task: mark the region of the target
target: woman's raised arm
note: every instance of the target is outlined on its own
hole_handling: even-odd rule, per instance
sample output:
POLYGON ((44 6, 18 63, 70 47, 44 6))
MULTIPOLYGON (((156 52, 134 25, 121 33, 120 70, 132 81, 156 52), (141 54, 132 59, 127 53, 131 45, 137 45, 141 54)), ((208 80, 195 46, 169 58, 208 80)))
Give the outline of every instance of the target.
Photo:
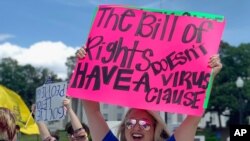
MULTIPOLYGON (((202 117, 192 116, 188 115, 186 118, 182 123, 175 131, 174 135, 176 139, 176 141, 194 141, 194 139, 198 125, 202 117)), ((210 59, 208 63, 211 68, 213 68, 213 80, 218 73, 219 73, 222 68, 222 65, 220 61, 219 55, 213 55, 210 59)))
MULTIPOLYGON (((110 130, 100 110, 100 106, 99 102, 90 101, 86 100, 81 100, 83 101, 83 105, 86 113, 87 118, 91 136, 94 141, 102 141, 103 139, 109 131, 110 130)), ((76 54, 78 58, 82 59, 83 58, 85 57, 86 53, 85 49, 83 48, 82 48, 78 50, 76 54)))

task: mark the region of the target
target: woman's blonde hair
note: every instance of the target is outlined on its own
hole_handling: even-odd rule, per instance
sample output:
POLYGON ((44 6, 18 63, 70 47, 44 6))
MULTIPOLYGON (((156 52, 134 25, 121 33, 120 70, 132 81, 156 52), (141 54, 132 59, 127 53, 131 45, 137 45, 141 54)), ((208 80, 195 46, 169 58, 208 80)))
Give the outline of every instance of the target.
POLYGON ((13 113, 8 109, 3 107, 0 107, 0 139, 10 140, 11 141, 15 137, 16 133, 16 128, 15 117, 13 113))
MULTIPOLYGON (((166 127, 166 125, 162 118, 160 116, 157 112, 148 110, 143 110, 145 111, 151 115, 155 121, 155 126, 154 141, 165 141, 168 137, 169 139, 169 133, 166 127)), ((132 108, 128 110, 126 114, 119 127, 117 133, 117 137, 118 137, 120 141, 126 141, 125 134, 125 122, 132 110, 135 110, 132 108)))

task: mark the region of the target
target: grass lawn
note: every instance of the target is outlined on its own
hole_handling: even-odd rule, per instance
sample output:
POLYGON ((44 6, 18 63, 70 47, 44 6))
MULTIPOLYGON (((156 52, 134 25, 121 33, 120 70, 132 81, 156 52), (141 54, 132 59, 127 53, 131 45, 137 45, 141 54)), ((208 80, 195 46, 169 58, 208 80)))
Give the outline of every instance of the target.
MULTIPOLYGON (((42 141, 40 137, 40 135, 28 135, 22 134, 20 138, 20 141, 42 141)), ((66 132, 64 131, 59 131, 59 133, 60 141, 68 141, 66 132)))

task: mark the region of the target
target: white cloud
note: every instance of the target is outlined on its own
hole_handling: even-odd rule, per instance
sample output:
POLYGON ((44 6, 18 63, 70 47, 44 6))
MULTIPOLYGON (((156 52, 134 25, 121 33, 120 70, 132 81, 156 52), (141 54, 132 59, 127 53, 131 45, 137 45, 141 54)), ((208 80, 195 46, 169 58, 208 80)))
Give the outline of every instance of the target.
POLYGON ((0 34, 0 41, 4 41, 10 39, 10 38, 14 38, 14 36, 10 34, 0 34))
POLYGON ((67 57, 71 56, 75 54, 77 48, 68 46, 61 42, 41 41, 43 42, 38 42, 34 44, 27 48, 20 47, 20 46, 9 43, 6 43, 0 44, 0 58, 9 57, 16 59, 21 65, 28 64, 30 64, 36 67, 45 67, 49 69, 55 73, 61 78, 65 79, 67 74, 67 69, 65 64, 67 57))

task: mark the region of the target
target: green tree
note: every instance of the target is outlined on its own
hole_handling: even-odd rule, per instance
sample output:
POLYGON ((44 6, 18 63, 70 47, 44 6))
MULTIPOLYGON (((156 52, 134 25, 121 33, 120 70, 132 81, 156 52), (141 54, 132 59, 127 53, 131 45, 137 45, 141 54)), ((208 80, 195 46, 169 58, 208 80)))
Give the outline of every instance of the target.
POLYGON ((231 110, 230 111, 230 124, 238 123, 239 119, 239 109, 240 109, 242 105, 239 101, 239 93, 240 95, 239 89, 236 88, 235 82, 238 76, 241 76, 244 80, 245 84, 243 88, 242 98, 244 99, 244 114, 245 116, 250 113, 249 106, 250 108, 249 102, 250 104, 250 95, 249 90, 250 92, 249 82, 250 72, 249 68, 250 64, 250 55, 249 57, 250 49, 250 44, 242 44, 237 47, 230 46, 228 43, 222 42, 220 46, 220 55, 223 65, 222 71, 221 71, 217 77, 216 76, 214 87, 213 85, 212 97, 210 100, 209 106, 207 110, 208 111, 216 111, 220 115, 227 109, 231 110))
POLYGON ((74 69, 76 62, 76 57, 75 56, 72 56, 68 57, 65 64, 67 67, 67 79, 70 79, 74 69))
POLYGON ((29 64, 27 65, 19 65, 17 61, 13 59, 9 58, 2 58, 0 62, 0 84, 1 84, 13 90, 19 94, 24 100, 27 105, 32 104, 29 102, 34 102, 35 96, 36 88, 42 85, 48 77, 51 77, 52 81, 53 81, 57 82, 62 80, 58 79, 56 74, 55 74, 51 71, 50 71, 46 68, 36 68, 29 64))

